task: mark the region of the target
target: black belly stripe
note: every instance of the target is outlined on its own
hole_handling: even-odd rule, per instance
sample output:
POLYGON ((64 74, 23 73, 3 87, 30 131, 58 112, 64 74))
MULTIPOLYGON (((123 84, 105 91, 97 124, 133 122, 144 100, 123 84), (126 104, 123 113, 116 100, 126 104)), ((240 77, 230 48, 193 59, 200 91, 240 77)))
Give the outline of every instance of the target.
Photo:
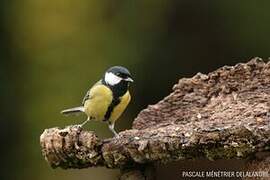
POLYGON ((105 114, 104 119, 103 121, 107 121, 109 120, 114 109, 120 102, 121 100, 120 98, 127 92, 128 88, 128 82, 126 81, 122 81, 116 85, 112 86, 106 83, 104 79, 102 80, 102 84, 103 84, 110 88, 113 94, 113 99, 107 110, 105 114))
POLYGON ((120 103, 120 98, 116 98, 118 99, 113 99, 113 100, 109 106, 104 117, 104 120, 102 121, 108 121, 111 115, 113 110, 115 107, 116 106, 120 103))

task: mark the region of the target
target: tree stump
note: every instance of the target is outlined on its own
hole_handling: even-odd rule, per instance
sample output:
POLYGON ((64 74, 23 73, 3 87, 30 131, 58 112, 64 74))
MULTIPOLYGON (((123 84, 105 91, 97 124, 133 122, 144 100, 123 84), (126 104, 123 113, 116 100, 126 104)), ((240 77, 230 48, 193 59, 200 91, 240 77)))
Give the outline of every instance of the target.
POLYGON ((102 140, 97 137, 94 132, 86 131, 77 126, 69 126, 63 129, 57 127, 45 130, 40 138, 42 153, 46 160, 52 167, 71 168, 84 168, 96 166, 105 166, 109 168, 120 168, 122 174, 120 179, 155 179, 155 164, 165 164, 169 162, 187 159, 206 158, 211 160, 236 158, 247 160, 247 170, 254 171, 260 169, 269 172, 270 166, 270 115, 269 111, 270 105, 270 63, 266 63, 259 58, 255 58, 247 63, 240 63, 234 66, 225 66, 206 75, 199 73, 191 78, 182 78, 173 88, 173 92, 155 105, 149 105, 146 109, 142 110, 134 121, 132 129, 120 132, 120 137, 102 140))

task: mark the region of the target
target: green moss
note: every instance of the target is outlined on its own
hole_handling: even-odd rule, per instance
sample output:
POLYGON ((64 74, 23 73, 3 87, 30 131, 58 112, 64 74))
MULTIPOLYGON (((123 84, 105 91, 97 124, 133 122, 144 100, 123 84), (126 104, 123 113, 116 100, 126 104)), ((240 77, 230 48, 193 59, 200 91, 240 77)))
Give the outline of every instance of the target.
POLYGON ((236 147, 230 146, 227 147, 214 145, 217 147, 206 147, 204 150, 205 156, 210 160, 221 159, 229 159, 233 158, 240 157, 244 158, 245 157, 253 152, 253 149, 251 145, 249 144, 240 144, 236 147))

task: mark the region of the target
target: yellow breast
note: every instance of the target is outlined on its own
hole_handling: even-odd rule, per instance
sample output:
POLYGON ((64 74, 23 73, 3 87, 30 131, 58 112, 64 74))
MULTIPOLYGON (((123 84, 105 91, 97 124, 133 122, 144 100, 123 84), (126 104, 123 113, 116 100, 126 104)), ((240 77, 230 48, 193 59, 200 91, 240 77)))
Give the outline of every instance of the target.
POLYGON ((129 103, 131 99, 131 97, 129 91, 128 91, 121 97, 120 98, 120 103, 118 105, 117 104, 113 110, 109 119, 109 121, 114 122, 119 118, 126 108, 129 103))
POLYGON ((94 85, 91 89, 89 93, 89 99, 84 103, 85 112, 88 116, 94 118, 94 120, 100 121, 103 120, 108 108, 112 101, 113 95, 112 97, 112 92, 109 88, 104 85, 100 84, 96 85, 94 85))

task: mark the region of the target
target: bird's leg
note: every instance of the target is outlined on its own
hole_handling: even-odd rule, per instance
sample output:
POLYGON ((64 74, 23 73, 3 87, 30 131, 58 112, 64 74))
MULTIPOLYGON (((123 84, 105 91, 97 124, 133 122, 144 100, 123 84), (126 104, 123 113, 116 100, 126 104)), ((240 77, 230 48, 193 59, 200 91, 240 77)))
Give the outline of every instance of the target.
POLYGON ((82 128, 88 121, 90 121, 91 118, 89 116, 86 121, 85 120, 82 124, 78 125, 82 128))
POLYGON ((108 126, 112 133, 117 137, 120 136, 118 134, 114 129, 114 123, 108 122, 108 126))

